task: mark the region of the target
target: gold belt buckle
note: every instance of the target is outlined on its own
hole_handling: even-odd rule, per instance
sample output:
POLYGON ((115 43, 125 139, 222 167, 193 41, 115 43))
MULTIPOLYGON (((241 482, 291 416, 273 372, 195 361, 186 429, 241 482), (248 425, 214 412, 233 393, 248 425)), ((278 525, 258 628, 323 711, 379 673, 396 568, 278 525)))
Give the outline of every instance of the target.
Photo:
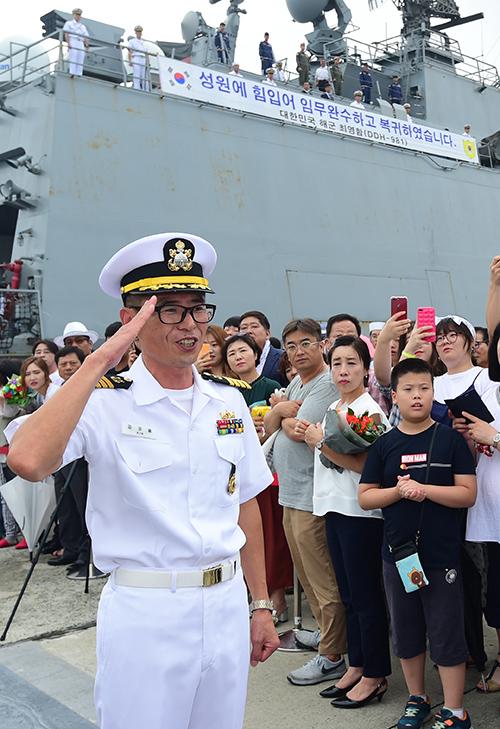
POLYGON ((203 571, 203 587, 209 587, 218 584, 222 582, 222 565, 218 565, 204 570, 203 571))

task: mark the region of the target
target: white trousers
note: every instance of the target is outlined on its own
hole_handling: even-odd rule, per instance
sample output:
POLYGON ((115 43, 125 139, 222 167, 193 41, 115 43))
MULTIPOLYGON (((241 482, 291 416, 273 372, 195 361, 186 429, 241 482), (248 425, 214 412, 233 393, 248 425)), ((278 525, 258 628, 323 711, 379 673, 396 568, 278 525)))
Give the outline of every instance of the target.
POLYGON ((146 68, 146 63, 138 63, 132 62, 133 76, 133 88, 138 90, 149 91, 149 83, 147 79, 146 68))
POLYGON ((81 76, 83 73, 83 67, 85 56, 85 49, 75 48, 70 48, 68 53, 69 67, 69 73, 72 75, 76 75, 81 76))
POLYGON ((95 700, 98 726, 102 729, 221 729, 241 729, 243 723, 249 664, 249 625, 246 589, 240 569, 232 580, 207 588, 182 588, 177 590, 115 586, 112 575, 102 593, 97 616, 97 671, 95 689, 95 700))

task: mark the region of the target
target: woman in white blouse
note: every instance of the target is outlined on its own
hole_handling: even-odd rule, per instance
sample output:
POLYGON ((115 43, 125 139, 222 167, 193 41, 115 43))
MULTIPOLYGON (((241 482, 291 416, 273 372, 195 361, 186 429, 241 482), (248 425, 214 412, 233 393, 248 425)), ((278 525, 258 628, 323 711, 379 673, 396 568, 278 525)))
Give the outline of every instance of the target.
MULTIPOLYGON (((314 486, 313 504, 315 516, 325 515, 329 548, 341 596, 346 609, 349 669, 336 685, 322 692, 322 696, 333 698, 332 705, 341 708, 357 708, 376 698, 380 699, 387 689, 386 676, 391 673, 387 620, 381 579, 382 517, 380 510, 363 511, 359 505, 357 495, 360 476, 368 454, 346 455, 338 454, 324 444, 324 424, 309 425, 304 440, 315 451, 314 486), (320 453, 332 462, 332 468, 324 467, 319 458, 320 453), (333 464, 341 467, 341 471, 334 468, 333 464)), ((329 407, 345 413, 349 407, 358 416, 367 413, 389 428, 387 419, 381 408, 366 391, 370 361, 369 349, 361 339, 347 336, 336 339, 328 355, 333 380, 341 397, 329 407)))

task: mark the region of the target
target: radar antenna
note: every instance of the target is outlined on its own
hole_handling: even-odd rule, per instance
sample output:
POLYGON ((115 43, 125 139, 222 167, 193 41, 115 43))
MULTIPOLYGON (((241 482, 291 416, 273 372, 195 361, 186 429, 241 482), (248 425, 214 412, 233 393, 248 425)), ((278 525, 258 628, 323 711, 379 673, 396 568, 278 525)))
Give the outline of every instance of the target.
POLYGON ((329 52, 333 55, 341 55, 345 53, 346 45, 343 36, 352 18, 352 13, 344 0, 286 0, 289 11, 296 22, 303 23, 313 22, 314 28, 313 32, 305 35, 308 41, 308 50, 313 54, 323 57, 325 44, 328 44, 329 52), (338 20, 337 27, 331 28, 328 24, 325 13, 335 9, 338 20))
MULTIPOLYGON (((200 11, 189 11, 183 18, 181 26, 184 43, 173 43, 157 41, 157 43, 165 54, 181 60, 189 59, 194 65, 210 65, 218 62, 217 51, 214 44, 214 39, 216 32, 216 28, 209 26, 205 21, 200 11)), ((230 47, 227 60, 229 65, 233 64, 240 23, 240 15, 246 14, 246 10, 239 7, 246 0, 229 0, 229 5, 226 12, 225 29, 230 41, 230 47)), ((209 0, 210 4, 217 4, 222 0, 209 0)))

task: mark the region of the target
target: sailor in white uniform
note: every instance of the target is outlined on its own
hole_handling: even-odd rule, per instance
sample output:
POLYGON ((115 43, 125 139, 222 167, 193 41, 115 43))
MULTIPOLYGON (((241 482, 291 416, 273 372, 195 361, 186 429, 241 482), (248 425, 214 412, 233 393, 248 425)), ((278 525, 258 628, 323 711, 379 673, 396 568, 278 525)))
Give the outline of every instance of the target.
POLYGON ((149 91, 150 87, 147 77, 147 47, 142 39, 143 27, 137 24, 134 29, 137 37, 129 39, 128 46, 129 63, 131 63, 133 72, 133 88, 138 90, 149 91))
POLYGON ((206 293, 212 293, 207 278, 215 267, 216 252, 208 242, 191 234, 167 233, 140 239, 117 252, 101 271, 100 286, 107 294, 124 299, 120 315, 124 326, 88 357, 76 374, 14 433, 11 426, 9 467, 33 481, 82 456, 89 462, 90 482, 86 517, 97 567, 112 574, 101 596, 97 624, 97 670, 95 699, 100 729, 212 729, 241 729, 243 721, 249 659, 252 665, 265 660, 279 645, 266 586, 261 521, 255 496, 272 482, 251 418, 239 389, 246 383, 212 375, 200 376, 194 366, 216 307, 205 302, 206 293), (105 374, 137 338, 142 353, 125 378, 105 374), (252 597, 252 620, 248 619, 247 593, 243 575, 252 597))
POLYGON ((64 38, 68 46, 69 74, 80 77, 83 73, 83 66, 85 58, 85 52, 89 44, 89 34, 87 28, 81 21, 82 10, 79 7, 72 10, 73 20, 65 22, 63 28, 64 34, 64 38))

